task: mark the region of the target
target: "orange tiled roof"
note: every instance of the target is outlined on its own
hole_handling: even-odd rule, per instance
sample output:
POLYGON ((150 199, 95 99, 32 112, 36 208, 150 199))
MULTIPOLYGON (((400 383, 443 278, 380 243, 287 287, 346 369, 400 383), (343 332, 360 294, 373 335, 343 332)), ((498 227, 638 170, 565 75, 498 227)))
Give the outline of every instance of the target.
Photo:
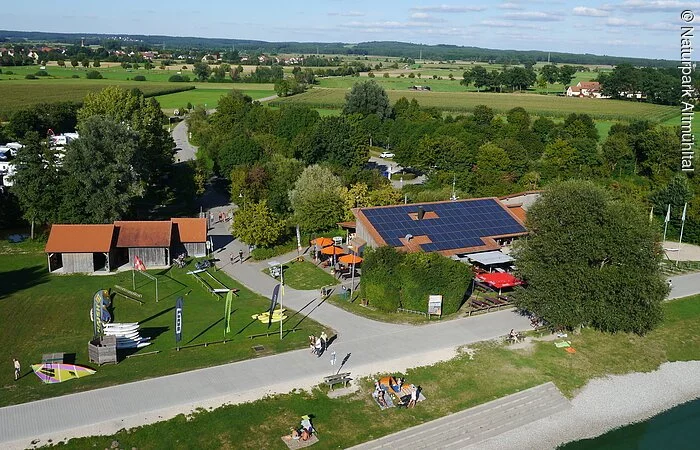
POLYGON ((180 241, 180 242, 184 243, 205 242, 207 239, 207 224, 205 218, 172 218, 171 221, 177 225, 180 241))
POLYGON ((51 227, 49 238, 45 248, 45 252, 50 253, 88 253, 101 252, 105 253, 110 251, 114 232, 114 224, 77 225, 71 224, 56 224, 51 227))
POLYGON ((118 231, 117 247, 170 247, 171 239, 172 225, 172 221, 117 221, 114 224, 118 231))
POLYGON ((520 206, 509 206, 508 209, 521 221, 519 222, 525 223, 526 219, 526 211, 520 206))

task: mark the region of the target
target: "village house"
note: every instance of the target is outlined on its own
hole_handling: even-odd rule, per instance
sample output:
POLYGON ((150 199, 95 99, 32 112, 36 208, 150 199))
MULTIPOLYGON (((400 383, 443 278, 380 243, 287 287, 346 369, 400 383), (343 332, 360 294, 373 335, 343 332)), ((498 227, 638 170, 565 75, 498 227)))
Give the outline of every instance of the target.
POLYGON ((595 81, 590 81, 588 82, 579 82, 574 86, 569 86, 566 91, 566 97, 577 97, 600 98, 610 98, 603 95, 601 89, 600 83, 595 81))

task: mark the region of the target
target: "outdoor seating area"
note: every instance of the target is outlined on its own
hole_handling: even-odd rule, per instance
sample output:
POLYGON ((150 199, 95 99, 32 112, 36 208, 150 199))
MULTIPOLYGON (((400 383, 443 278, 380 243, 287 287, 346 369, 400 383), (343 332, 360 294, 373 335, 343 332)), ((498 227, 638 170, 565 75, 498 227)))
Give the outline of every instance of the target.
POLYGON ((404 378, 397 378, 393 376, 388 376, 375 381, 375 389, 372 394, 372 398, 381 410, 396 407, 402 407, 411 408, 416 406, 416 403, 427 400, 422 391, 422 387, 406 383, 404 378))
MULTIPOLYGON (((478 274, 473 283, 473 291, 472 296, 468 302, 468 315, 481 312, 487 312, 502 309, 513 306, 512 298, 506 294, 502 293, 503 286, 497 293, 493 284, 479 280, 478 274)), ((488 275, 502 275, 499 273, 494 273, 488 275)))

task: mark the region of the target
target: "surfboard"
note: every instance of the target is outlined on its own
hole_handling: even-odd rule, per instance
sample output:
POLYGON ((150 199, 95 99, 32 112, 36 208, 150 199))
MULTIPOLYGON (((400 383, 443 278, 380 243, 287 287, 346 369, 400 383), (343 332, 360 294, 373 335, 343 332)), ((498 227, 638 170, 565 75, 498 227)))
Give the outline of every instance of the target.
POLYGON ((139 328, 139 324, 137 323, 110 323, 104 325, 105 330, 106 329, 126 329, 139 328))
POLYGON ((117 349, 132 348, 141 348, 147 346, 151 344, 150 342, 143 342, 129 341, 119 342, 118 340, 117 345, 117 349))
POLYGON ((81 366, 71 364, 57 363, 43 363, 41 364, 35 364, 31 366, 35 374, 46 384, 59 383, 70 379, 88 376, 96 373, 94 370, 81 366))

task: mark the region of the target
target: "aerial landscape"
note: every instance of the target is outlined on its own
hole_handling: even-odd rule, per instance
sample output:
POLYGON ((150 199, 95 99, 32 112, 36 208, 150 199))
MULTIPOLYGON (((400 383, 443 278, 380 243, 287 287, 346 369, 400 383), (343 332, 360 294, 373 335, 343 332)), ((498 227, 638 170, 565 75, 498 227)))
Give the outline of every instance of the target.
POLYGON ((0 364, 0 448, 135 449, 563 449, 695 449, 700 438, 700 192, 695 149, 700 78, 693 51, 696 2, 654 0, 489 2, 311 0, 302 4, 274 1, 264 5, 228 3, 41 1, 13 5, 0 19, 0 364))

